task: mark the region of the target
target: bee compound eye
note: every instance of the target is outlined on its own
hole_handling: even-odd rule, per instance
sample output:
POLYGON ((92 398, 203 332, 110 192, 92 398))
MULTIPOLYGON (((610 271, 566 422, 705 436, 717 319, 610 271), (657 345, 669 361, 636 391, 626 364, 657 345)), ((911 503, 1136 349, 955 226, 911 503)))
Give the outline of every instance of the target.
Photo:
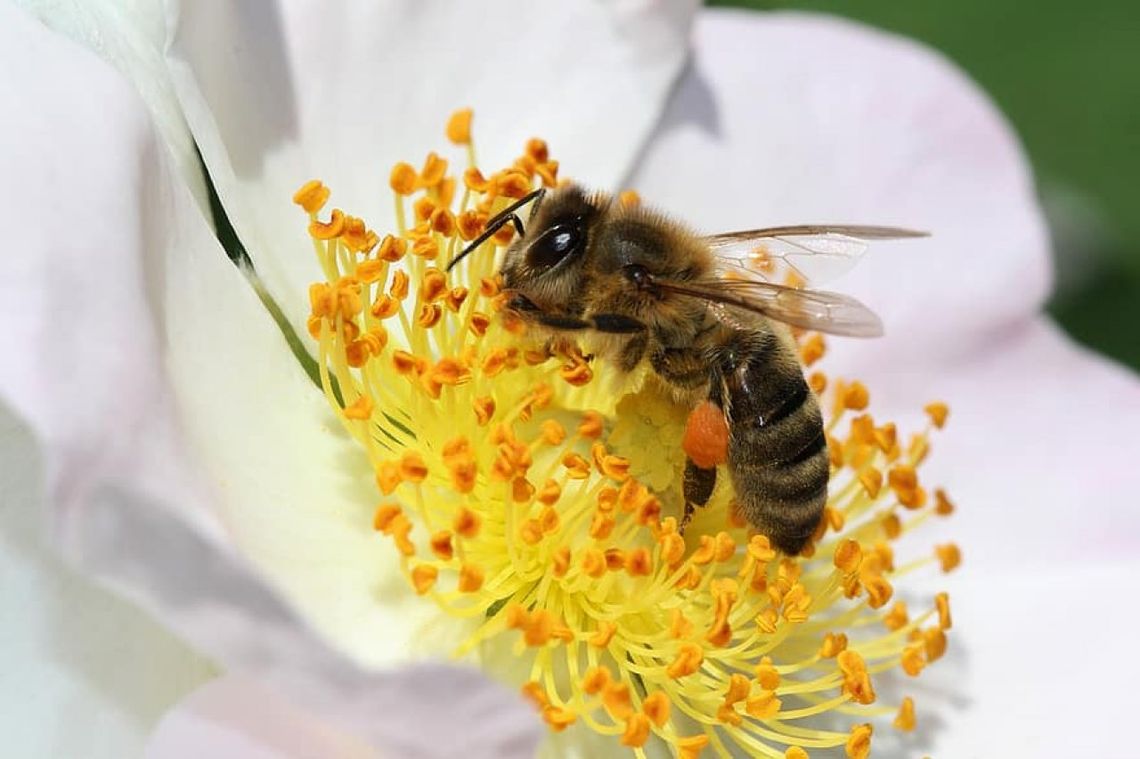
POLYGON ((553 267, 560 263, 568 257, 577 253, 581 248, 583 237, 579 222, 575 221, 554 225, 541 234, 530 246, 527 251, 527 262, 533 268, 545 269, 553 267))

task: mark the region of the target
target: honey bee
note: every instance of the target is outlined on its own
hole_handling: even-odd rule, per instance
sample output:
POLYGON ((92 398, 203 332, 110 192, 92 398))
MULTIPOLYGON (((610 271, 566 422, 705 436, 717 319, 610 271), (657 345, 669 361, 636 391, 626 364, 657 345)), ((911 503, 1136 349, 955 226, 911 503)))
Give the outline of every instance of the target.
POLYGON ((801 270, 804 260, 834 268, 851 264, 866 247, 865 240, 916 237, 925 233, 879 226, 789 226, 700 237, 662 213, 569 185, 552 190, 537 190, 506 208, 449 265, 448 270, 509 222, 519 233, 506 251, 500 270, 509 309, 527 322, 559 334, 590 331, 594 350, 624 373, 646 363, 680 401, 694 407, 710 405, 723 420, 727 439, 722 460, 696 462, 688 456, 683 482, 684 508, 681 529, 712 496, 719 463, 725 463, 734 488, 738 512, 789 556, 800 552, 816 529, 826 505, 830 468, 819 402, 806 382, 789 326, 841 335, 867 337, 882 334, 879 318, 854 298, 835 293, 774 284, 730 253, 763 245, 768 255, 801 270), (517 214, 527 204, 532 204, 526 225, 517 214))

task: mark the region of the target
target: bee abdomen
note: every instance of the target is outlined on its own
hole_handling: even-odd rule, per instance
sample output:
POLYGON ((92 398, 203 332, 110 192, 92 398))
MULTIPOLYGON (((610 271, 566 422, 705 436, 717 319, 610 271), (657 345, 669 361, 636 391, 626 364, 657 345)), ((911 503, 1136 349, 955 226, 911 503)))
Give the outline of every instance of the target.
POLYGON ((762 365, 751 361, 726 382, 731 419, 728 463, 740 509, 749 522, 767 535, 776 547, 788 554, 796 554, 802 549, 816 528, 827 500, 829 464, 819 405, 795 363, 765 361, 762 365))

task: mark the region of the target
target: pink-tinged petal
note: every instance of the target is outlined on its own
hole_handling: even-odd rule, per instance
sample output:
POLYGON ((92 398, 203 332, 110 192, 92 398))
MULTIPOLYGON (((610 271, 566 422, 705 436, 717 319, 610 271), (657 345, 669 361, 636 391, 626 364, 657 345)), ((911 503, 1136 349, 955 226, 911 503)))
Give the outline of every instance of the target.
MULTIPOLYGON (((340 486, 343 441, 321 429, 317 415, 322 396, 302 373, 247 283, 226 258, 167 161, 133 92, 109 67, 4 3, 0 6, 0 97, 17 105, 0 126, 0 163, 9 191, 0 209, 10 248, 0 259, 0 351, 12 358, 0 368, 0 396, 27 428, 27 435, 3 434, 4 451, 32 450, 34 467, 13 455, 0 458, 4 480, 44 490, 49 528, 65 554, 89 576, 112 584, 224 667, 253 675, 294 702, 367 740, 378 739, 377 694, 390 694, 401 680, 364 672, 327 644, 328 638, 374 662, 406 659, 417 618, 394 607, 401 596, 382 592, 387 582, 410 594, 402 580, 377 570, 390 554, 368 540, 366 519, 352 527, 354 510, 368 506, 340 486), (248 557, 270 579, 265 584, 233 547, 233 541, 272 549, 248 557), (313 618, 326 637, 315 635, 270 587, 313 618), (325 530, 311 529, 328 510, 342 512, 325 530), (331 536, 344 539, 309 554, 309 544, 331 536)), ((487 712, 518 721, 516 735, 527 734, 538 722, 517 696, 464 685, 474 676, 444 668, 418 679, 413 702, 431 701, 442 724, 482 704, 479 723, 494 724, 487 712)))
POLYGON ((0 404, 0 534, 0 704, 0 717, 6 755, 33 757, 77 756, 112 759, 139 755, 149 732, 162 713, 189 691, 215 675, 215 668, 143 611, 95 586, 66 567, 43 542, 42 527, 44 508, 39 453, 30 433, 0 404))
MULTIPOLYGON (((277 759, 309 757, 335 757, 341 759, 385 756, 424 759, 462 755, 473 759, 533 756, 542 729, 534 719, 517 720, 499 708, 503 695, 498 687, 473 671, 439 668, 410 668, 390 677, 366 697, 374 724, 372 743, 362 740, 283 698, 281 694, 247 677, 229 676, 206 684, 165 716, 149 741, 146 759, 188 759, 205 756, 277 759), (439 700, 446 688, 449 709, 441 710, 439 700)), ((343 706, 352 709, 351 698, 343 706)))
POLYGON ((431 150, 443 149, 459 173, 465 165, 464 151, 447 145, 443 127, 453 109, 475 108, 474 135, 482 166, 493 170, 511 163, 531 136, 544 136, 565 171, 594 184, 611 185, 624 174, 658 117, 667 92, 684 59, 693 0, 535 4, 519 0, 474 3, 342 2, 251 3, 171 2, 170 68, 189 122, 223 203, 265 284, 302 335, 308 310, 306 291, 314 275, 303 216, 289 199, 302 183, 317 176, 333 189, 332 204, 364 217, 382 234, 395 227, 388 172, 397 161, 419 161, 431 150))
POLYGON ((837 18, 805 14, 708 11, 699 16, 694 43, 694 58, 630 182, 647 199, 708 232, 803 223, 891 224, 931 231, 931 239, 876 243, 852 273, 826 286, 856 295, 883 316, 888 337, 876 341, 836 340, 836 351, 852 372, 888 360, 907 364, 963 352, 1001 326, 1038 310, 1049 289, 1050 275, 1047 241, 1030 174, 1014 134, 988 98, 945 58, 918 43, 837 18))
POLYGON ((887 727, 874 730, 875 755, 894 756, 989 757, 1026 757, 1129 756, 1127 726, 1134 717, 1133 686, 1140 674, 1130 634, 1140 623, 1140 612, 1130 600, 1140 579, 1140 565, 1134 560, 1104 563, 1091 556, 1078 566, 1072 564, 982 572, 963 571, 959 577, 936 579, 929 587, 949 590, 953 621, 946 657, 927 668, 919 679, 896 678, 890 687, 879 681, 879 692, 913 696, 918 724, 914 734, 901 735, 887 727))
POLYGON ((1140 380, 1133 373, 1076 345, 1047 320, 1039 317, 992 336, 990 344, 976 354, 915 369, 882 365, 865 378, 872 391, 871 411, 881 418, 904 419, 903 429, 926 423, 915 412, 934 398, 949 401, 950 413, 945 430, 933 432, 931 454, 921 471, 926 487, 944 486, 957 508, 952 518, 937 521, 934 532, 925 524, 921 532, 926 540, 956 540, 965 554, 964 568, 1072 563, 1088 560, 1123 560, 1140 554, 1140 510, 1135 493, 1140 492, 1140 469, 1135 464, 1135 431, 1140 425, 1140 380))

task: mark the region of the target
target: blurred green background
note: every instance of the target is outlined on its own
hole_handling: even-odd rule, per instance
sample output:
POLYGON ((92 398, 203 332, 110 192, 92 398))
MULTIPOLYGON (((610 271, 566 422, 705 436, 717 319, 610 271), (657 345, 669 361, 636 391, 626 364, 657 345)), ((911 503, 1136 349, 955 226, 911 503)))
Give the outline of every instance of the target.
POLYGON ((713 0, 712 5, 754 8, 815 10, 849 17, 926 42, 952 58, 994 98, 1020 134, 1036 172, 1038 189, 1054 238, 1058 284, 1048 310, 1077 340, 1140 370, 1140 209, 1136 201, 1140 183, 1140 5, 1132 0, 1085 0, 1081 2, 1005 0, 713 0))

